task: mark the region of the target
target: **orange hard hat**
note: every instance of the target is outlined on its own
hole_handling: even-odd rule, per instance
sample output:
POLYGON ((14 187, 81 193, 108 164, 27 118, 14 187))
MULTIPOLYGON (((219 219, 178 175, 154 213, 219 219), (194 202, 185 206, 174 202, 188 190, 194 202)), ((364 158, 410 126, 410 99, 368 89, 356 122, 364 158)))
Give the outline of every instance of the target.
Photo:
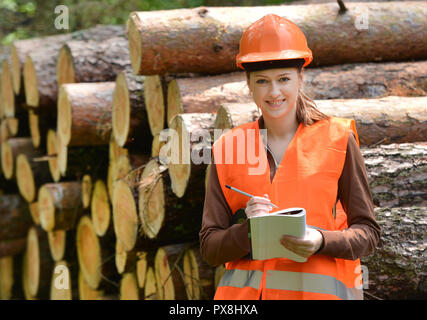
POLYGON ((268 14, 252 24, 244 31, 240 41, 240 49, 239 53, 236 57, 237 66, 243 69, 242 63, 247 63, 278 60, 303 59, 305 60, 303 67, 307 66, 313 59, 312 52, 308 47, 305 35, 298 26, 289 20, 274 14, 268 14))

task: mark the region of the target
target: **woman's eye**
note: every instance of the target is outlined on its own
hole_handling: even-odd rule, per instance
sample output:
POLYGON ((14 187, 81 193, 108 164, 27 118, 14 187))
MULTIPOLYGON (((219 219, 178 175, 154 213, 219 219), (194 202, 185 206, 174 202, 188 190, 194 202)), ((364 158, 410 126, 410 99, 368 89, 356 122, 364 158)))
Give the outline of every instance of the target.
POLYGON ((264 79, 260 79, 255 82, 258 84, 262 84, 266 83, 266 80, 264 79))
POLYGON ((290 79, 286 77, 284 77, 280 78, 281 83, 282 82, 285 82, 289 80, 290 80, 290 79))

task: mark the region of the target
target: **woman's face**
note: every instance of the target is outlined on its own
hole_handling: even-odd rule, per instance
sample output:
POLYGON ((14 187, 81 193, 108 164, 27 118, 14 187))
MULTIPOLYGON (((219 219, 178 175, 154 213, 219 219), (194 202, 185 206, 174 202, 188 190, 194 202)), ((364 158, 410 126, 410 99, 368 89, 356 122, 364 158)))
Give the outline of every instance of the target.
POLYGON ((271 69, 251 72, 248 81, 248 86, 253 95, 254 102, 262 111, 264 117, 279 118, 296 112, 295 108, 299 90, 301 87, 303 80, 303 70, 299 74, 297 68, 279 68, 275 69, 271 69))

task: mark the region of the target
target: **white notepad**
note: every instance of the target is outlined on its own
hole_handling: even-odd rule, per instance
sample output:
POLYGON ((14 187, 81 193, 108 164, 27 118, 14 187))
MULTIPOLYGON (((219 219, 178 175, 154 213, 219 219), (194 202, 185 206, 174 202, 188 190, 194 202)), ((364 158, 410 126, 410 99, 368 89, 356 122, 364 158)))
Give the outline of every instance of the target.
POLYGON ((262 260, 274 258, 287 258, 297 262, 305 262, 307 259, 292 252, 281 245, 280 240, 283 235, 291 235, 297 237, 304 237, 306 229, 306 212, 304 208, 287 208, 289 209, 282 210, 269 214, 250 218, 249 223, 251 243, 252 248, 251 255, 253 260, 262 260))

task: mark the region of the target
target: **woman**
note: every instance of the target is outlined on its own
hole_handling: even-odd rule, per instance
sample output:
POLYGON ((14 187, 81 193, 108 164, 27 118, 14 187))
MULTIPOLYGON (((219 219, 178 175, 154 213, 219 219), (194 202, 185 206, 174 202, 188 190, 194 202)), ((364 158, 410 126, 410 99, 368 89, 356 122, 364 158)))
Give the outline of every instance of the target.
POLYGON ((246 71, 248 86, 262 115, 257 121, 235 128, 217 140, 213 147, 214 163, 211 168, 206 194, 200 239, 201 253, 204 259, 213 266, 226 263, 226 270, 217 288, 215 299, 362 299, 360 258, 373 252, 379 240, 381 230, 375 220, 372 200, 354 121, 326 116, 316 109, 313 101, 300 91, 303 81, 303 68, 312 61, 312 53, 301 30, 289 20, 270 14, 251 25, 244 33, 240 42, 240 52, 236 58, 238 66, 246 71), (307 212, 307 231, 304 239, 285 236, 279 241, 284 247, 308 259, 303 264, 284 258, 251 261, 247 219, 242 223, 235 223, 242 212, 245 218, 273 212, 271 202, 281 209, 292 207, 304 207, 307 212), (267 169, 257 173, 253 169, 257 166, 246 154, 243 162, 226 163, 222 157, 228 152, 239 153, 242 144, 236 143, 235 130, 243 131, 249 145, 251 131, 255 132, 253 144, 260 159, 268 161, 267 169), (255 196, 250 199, 225 187, 226 183, 255 196), (261 129, 267 129, 266 144, 259 142, 261 129))

